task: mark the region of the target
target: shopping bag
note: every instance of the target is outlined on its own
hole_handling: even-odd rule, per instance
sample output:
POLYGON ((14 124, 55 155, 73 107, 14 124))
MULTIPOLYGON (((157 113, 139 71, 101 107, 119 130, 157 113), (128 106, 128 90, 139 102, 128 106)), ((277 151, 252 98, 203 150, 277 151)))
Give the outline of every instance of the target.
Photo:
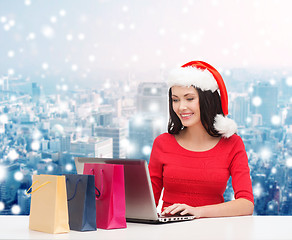
POLYGON ((97 228, 106 229, 127 228, 125 214, 126 213, 125 206, 125 197, 124 174, 124 165, 108 164, 95 164, 85 163, 84 168, 83 174, 91 174, 95 176, 95 187, 100 190, 100 194, 97 192, 96 203, 96 222, 97 228))
POLYGON ((82 231, 91 231, 96 230, 96 217, 95 194, 95 186, 94 177, 95 176, 91 175, 65 174, 66 179, 67 195, 68 204, 69 222, 69 226, 71 230, 82 231))
POLYGON ((66 189, 65 176, 45 175, 33 175, 33 183, 31 187, 27 192, 31 189, 31 192, 27 194, 31 194, 31 201, 29 221, 29 229, 43 232, 52 233, 65 233, 70 231, 69 226, 68 215, 67 196, 66 189))

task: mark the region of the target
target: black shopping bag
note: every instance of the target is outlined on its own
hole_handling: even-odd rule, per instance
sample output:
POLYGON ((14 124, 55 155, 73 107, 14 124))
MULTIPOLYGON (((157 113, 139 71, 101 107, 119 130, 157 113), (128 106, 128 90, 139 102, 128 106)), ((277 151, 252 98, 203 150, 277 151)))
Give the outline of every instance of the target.
POLYGON ((66 174, 67 197, 68 201, 69 225, 71 230, 84 231, 91 231, 96 230, 96 213, 95 196, 96 198, 95 191, 95 183, 94 176, 90 175, 66 174))

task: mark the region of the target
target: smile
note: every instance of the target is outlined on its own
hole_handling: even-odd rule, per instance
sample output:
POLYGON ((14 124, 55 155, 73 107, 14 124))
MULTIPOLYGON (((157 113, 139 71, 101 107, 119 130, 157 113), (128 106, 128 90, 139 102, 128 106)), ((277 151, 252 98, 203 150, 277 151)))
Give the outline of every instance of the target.
POLYGON ((179 115, 183 118, 181 119, 186 119, 190 118, 193 114, 194 113, 190 113, 188 114, 181 114, 179 115))

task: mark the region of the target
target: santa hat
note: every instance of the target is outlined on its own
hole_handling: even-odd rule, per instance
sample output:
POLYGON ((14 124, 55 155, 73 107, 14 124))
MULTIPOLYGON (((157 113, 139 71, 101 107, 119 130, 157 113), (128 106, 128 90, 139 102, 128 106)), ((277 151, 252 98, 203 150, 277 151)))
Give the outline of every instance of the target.
POLYGON ((237 132, 237 126, 235 122, 231 119, 226 117, 228 114, 228 97, 226 87, 222 78, 219 72, 213 67, 207 63, 200 61, 194 61, 187 63, 179 68, 171 70, 168 82, 170 88, 175 85, 180 86, 193 86, 199 88, 203 91, 207 91, 210 90, 214 92, 219 89, 220 93, 221 103, 223 114, 216 114, 214 121, 214 127, 223 137, 228 138, 237 132))

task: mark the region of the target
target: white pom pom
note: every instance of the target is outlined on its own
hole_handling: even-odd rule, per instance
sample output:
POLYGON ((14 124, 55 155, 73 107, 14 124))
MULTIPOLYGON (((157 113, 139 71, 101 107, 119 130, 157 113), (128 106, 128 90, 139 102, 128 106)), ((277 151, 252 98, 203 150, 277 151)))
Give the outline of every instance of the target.
POLYGON ((215 117, 214 127, 223 137, 228 138, 230 137, 237 132, 237 125, 234 120, 231 119, 223 116, 222 114, 217 114, 215 117))

